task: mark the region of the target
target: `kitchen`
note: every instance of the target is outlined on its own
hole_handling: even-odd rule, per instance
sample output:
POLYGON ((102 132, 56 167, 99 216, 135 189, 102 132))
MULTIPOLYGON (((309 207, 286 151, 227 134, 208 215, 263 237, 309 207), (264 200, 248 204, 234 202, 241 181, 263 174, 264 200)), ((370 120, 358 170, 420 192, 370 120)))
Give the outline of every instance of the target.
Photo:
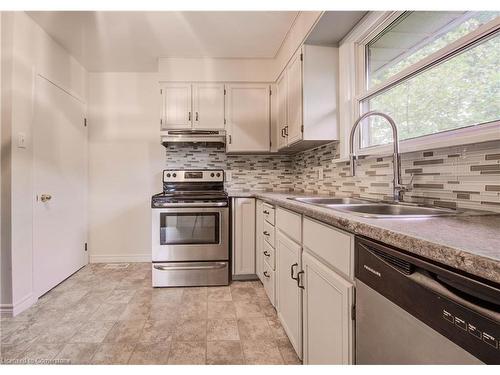
POLYGON ((2 200, 1 356, 3 364, 274 364, 278 365, 423 364, 500 364, 500 93, 498 81, 500 12, 476 10, 416 11, 347 10, 317 11, 73 11, 1 11, 2 71, 2 200))

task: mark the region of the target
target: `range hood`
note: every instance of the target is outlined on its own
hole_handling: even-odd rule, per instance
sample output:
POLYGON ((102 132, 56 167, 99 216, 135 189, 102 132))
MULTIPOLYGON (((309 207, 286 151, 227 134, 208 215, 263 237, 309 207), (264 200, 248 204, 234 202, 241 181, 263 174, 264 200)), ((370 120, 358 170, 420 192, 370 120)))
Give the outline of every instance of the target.
POLYGON ((165 130, 161 132, 161 143, 165 146, 172 143, 212 143, 225 144, 226 134, 224 130, 165 130))

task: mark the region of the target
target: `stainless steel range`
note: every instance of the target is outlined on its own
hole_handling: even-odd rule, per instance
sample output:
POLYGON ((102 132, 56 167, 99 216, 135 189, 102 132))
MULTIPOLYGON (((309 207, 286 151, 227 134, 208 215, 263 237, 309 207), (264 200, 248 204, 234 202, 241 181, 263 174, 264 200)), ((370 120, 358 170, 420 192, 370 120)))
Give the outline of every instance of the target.
POLYGON ((163 192, 152 196, 152 281, 154 287, 229 285, 229 211, 227 194, 223 190, 224 176, 224 170, 164 170, 163 175, 163 192))

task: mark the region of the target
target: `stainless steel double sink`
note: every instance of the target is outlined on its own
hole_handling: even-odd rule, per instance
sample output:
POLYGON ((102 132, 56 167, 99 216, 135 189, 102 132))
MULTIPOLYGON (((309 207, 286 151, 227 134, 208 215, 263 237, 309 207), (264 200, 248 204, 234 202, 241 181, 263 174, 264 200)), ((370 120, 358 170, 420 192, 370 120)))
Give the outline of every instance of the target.
POLYGON ((303 203, 332 209, 340 212, 349 213, 359 216, 371 218, 422 218, 444 216, 454 216, 463 213, 456 210, 443 208, 428 207, 402 203, 386 203, 354 198, 339 198, 317 197, 290 197, 288 199, 303 203))

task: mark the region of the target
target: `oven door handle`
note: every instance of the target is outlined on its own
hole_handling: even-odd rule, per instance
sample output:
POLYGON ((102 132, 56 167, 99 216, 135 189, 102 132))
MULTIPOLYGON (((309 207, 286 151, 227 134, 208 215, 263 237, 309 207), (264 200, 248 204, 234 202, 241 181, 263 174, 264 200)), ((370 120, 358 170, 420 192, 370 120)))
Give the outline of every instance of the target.
POLYGON ((201 202, 199 203, 193 202, 191 203, 169 203, 163 204, 160 206, 153 206, 153 208, 173 208, 192 207, 224 207, 228 205, 227 202, 201 202))
POLYGON ((154 265, 154 268, 158 270, 164 271, 177 270, 196 270, 217 269, 221 269, 226 267, 226 263, 218 262, 216 264, 208 265, 195 265, 187 266, 165 265, 154 265))

